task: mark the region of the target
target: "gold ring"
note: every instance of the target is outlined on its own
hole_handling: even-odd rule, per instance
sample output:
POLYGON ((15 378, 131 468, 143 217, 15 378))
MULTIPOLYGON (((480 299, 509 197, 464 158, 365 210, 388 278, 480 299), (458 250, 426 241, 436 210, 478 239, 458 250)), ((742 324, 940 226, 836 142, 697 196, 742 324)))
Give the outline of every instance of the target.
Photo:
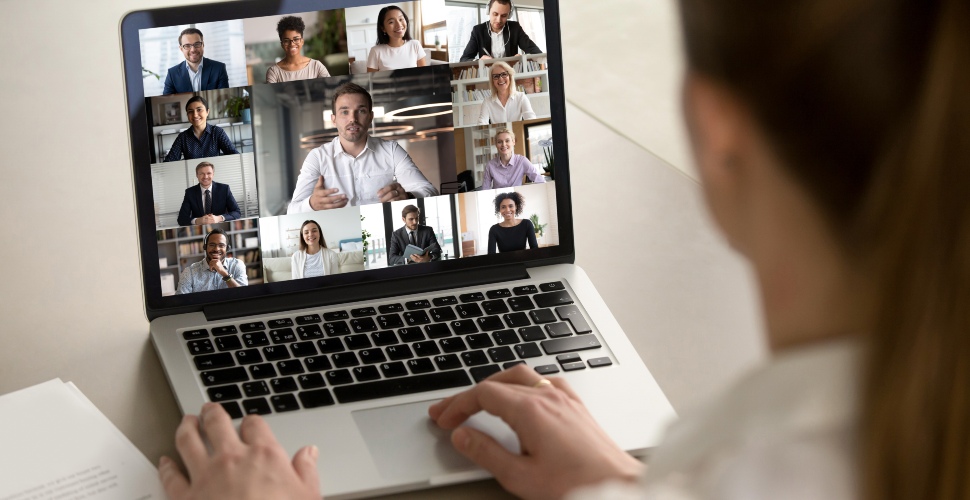
POLYGON ((542 378, 531 387, 536 388, 538 388, 546 386, 552 386, 552 382, 546 378, 542 378))

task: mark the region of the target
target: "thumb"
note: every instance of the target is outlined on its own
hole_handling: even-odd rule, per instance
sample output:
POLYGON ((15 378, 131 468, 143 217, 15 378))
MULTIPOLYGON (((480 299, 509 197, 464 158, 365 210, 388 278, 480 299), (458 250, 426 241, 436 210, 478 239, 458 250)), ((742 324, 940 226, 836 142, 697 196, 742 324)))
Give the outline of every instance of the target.
POLYGON ((311 445, 300 449, 293 457, 292 464, 297 474, 305 485, 313 491, 320 492, 320 484, 317 469, 317 460, 319 451, 316 446, 311 445))
POLYGON ((318 180, 315 186, 315 189, 324 189, 325 187, 324 177, 322 175, 318 177, 318 180))
POLYGON ((513 479, 513 471, 522 469, 524 457, 512 453, 507 450, 493 438, 479 431, 466 426, 460 426, 452 432, 451 439, 454 446, 460 453, 491 473, 500 482, 504 484, 508 481, 513 479))

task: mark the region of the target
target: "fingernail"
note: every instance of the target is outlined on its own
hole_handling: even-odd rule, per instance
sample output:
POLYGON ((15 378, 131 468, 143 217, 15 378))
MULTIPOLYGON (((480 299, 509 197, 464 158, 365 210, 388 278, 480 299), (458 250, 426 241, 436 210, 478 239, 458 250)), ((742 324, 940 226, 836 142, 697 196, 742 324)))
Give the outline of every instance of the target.
POLYGON ((319 450, 317 446, 315 445, 311 445, 309 451, 310 456, 315 460, 317 460, 319 456, 319 450))

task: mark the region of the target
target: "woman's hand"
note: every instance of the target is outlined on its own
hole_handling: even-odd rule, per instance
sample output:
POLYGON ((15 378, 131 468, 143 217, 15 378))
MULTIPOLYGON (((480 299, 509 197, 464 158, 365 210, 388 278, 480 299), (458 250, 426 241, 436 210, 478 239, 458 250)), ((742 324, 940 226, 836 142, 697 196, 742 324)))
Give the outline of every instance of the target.
POLYGON ((494 375, 473 388, 439 402, 429 408, 429 415, 441 428, 454 429, 451 440, 458 451, 491 473, 510 493, 529 499, 560 498, 574 488, 611 479, 634 480, 642 473, 643 465, 618 447, 598 425, 566 382, 557 378, 545 379, 525 365, 519 365, 494 375), (482 410, 499 417, 508 424, 517 435, 521 445, 522 456, 511 453, 489 436, 468 427, 458 427, 470 416, 482 410))
POLYGON ((318 451, 314 445, 300 449, 291 461, 264 420, 260 416, 249 415, 244 418, 237 434, 228 415, 219 404, 205 403, 199 417, 186 415, 176 431, 176 446, 188 471, 188 478, 184 475, 175 462, 163 455, 159 463, 159 476, 170 499, 320 499, 320 489, 316 466, 318 451), (200 431, 204 434, 212 451, 208 451, 200 431))

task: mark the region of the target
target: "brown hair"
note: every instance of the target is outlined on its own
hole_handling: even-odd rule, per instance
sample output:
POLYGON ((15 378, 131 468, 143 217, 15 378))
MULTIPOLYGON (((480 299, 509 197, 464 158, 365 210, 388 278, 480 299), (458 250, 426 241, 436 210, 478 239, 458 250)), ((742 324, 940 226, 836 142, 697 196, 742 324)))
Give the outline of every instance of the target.
POLYGON ((213 164, 209 162, 203 161, 198 164, 195 169, 195 170, 198 175, 198 171, 202 168, 207 167, 211 167, 214 171, 214 166, 213 164))
POLYGON ((323 233, 321 226, 316 221, 312 220, 307 220, 302 223, 299 234, 299 246, 300 250, 305 251, 307 250, 308 246, 304 238, 302 233, 305 226, 309 224, 317 225, 316 226, 320 235, 320 239, 319 241, 321 248, 327 248, 326 242, 323 233))
POLYGON ((813 196, 845 250, 877 286, 876 309, 865 343, 857 446, 860 498, 893 500, 915 498, 970 499, 970 191, 970 67, 970 11, 964 0, 885 1, 845 0, 793 0, 782 2, 747 0, 680 0, 686 51, 691 70, 725 86, 747 106, 787 171, 813 196))
POLYGON ((368 91, 359 85, 351 82, 347 82, 337 87, 331 101, 331 109, 334 114, 337 114, 336 102, 339 97, 346 94, 358 94, 366 96, 368 110, 373 110, 373 103, 372 98, 368 91))
POLYGON ((408 214, 414 212, 414 213, 418 213, 420 216, 420 211, 417 206, 409 204, 404 207, 402 211, 402 218, 406 218, 408 214))

